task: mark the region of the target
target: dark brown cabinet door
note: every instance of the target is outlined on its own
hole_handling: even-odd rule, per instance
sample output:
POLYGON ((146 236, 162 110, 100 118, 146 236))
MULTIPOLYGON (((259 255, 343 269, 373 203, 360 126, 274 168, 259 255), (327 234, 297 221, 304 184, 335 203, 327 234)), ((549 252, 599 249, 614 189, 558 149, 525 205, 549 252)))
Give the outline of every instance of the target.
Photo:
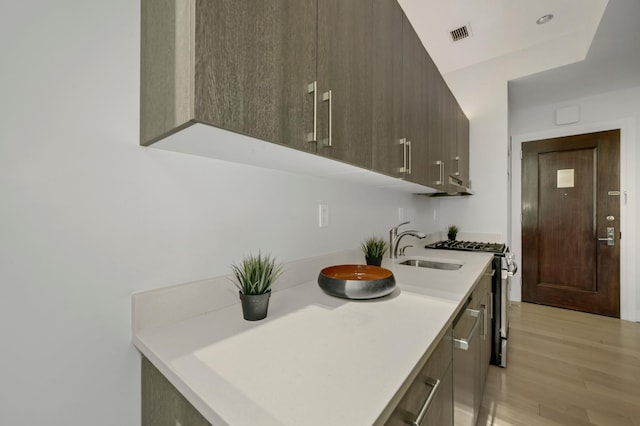
POLYGON ((173 426, 177 425, 190 426, 210 426, 210 424, 159 371, 151 363, 147 358, 143 357, 141 368, 141 422, 142 426, 173 426))
POLYGON ((318 127, 318 153, 324 156, 334 158, 351 164, 370 169, 372 162, 371 139, 371 116, 372 110, 371 93, 372 75, 373 5, 371 0, 318 0, 317 50, 317 70, 319 95, 318 127))
POLYGON ((313 95, 307 92, 308 84, 315 80, 316 70, 316 0, 210 0, 197 2, 195 32, 195 118, 200 121, 239 133, 315 152, 316 144, 307 142, 307 134, 313 131, 313 95))
POLYGON ((470 153, 469 148, 469 133, 470 129, 469 120, 462 109, 458 106, 458 116, 457 139, 457 149, 456 154, 454 157, 455 164, 454 175, 462 181, 463 185, 470 186, 469 163, 469 157, 470 153))
POLYGON ((400 400, 389 418, 384 424, 388 426, 396 426, 418 424, 422 426, 453 426, 453 373, 452 369, 453 351, 453 336, 450 328, 443 337, 434 351, 400 400), (433 399, 422 419, 419 419, 421 411, 433 391, 433 399), (436 380, 440 382, 434 387, 436 380))
POLYGON ((403 27, 403 121, 404 137, 408 144, 409 172, 405 174, 405 179, 413 182, 428 185, 428 177, 424 171, 424 166, 428 159, 427 131, 426 86, 426 52, 416 33, 406 17, 404 16, 403 27))
POLYGON ((469 183, 469 121, 442 77, 438 73, 436 77, 434 101, 429 105, 437 105, 431 118, 434 124, 430 126, 430 151, 432 160, 430 171, 430 185, 437 189, 444 190, 451 190, 450 177, 454 179, 466 187, 469 183))
POLYGON ((462 183, 466 186, 469 178, 468 171, 469 135, 469 121, 455 98, 451 94, 451 101, 452 137, 448 147, 447 163, 446 167, 447 171, 447 175, 462 183))
POLYGON ((397 177, 401 177, 405 174, 401 171, 404 161, 404 148, 401 142, 403 135, 403 51, 397 47, 402 45, 403 12, 396 0, 375 0, 373 4, 373 18, 374 22, 373 43, 373 60, 372 77, 373 81, 372 90, 372 144, 373 170, 397 177))
POLYGON ((448 88, 444 80, 437 69, 434 62, 428 62, 429 70, 428 85, 429 101, 428 99, 429 123, 429 161, 427 165, 428 169, 428 186, 441 190, 443 186, 445 167, 445 154, 443 150, 445 145, 445 138, 448 138, 450 133, 447 129, 449 125, 449 105, 448 88))
POLYGON ((453 159, 457 150, 458 132, 458 127, 457 102, 453 94, 447 86, 446 96, 447 100, 447 113, 445 130, 446 132, 446 137, 442 140, 443 146, 443 175, 442 188, 446 190, 450 189, 449 177, 453 172, 453 159))
POLYGON ((417 122, 419 126, 416 130, 419 133, 413 137, 413 142, 411 148, 412 171, 411 176, 411 181, 424 185, 429 185, 429 170, 428 166, 432 161, 430 156, 429 147, 430 107, 429 106, 432 89, 429 85, 430 73, 430 68, 433 63, 430 57, 419 39, 418 55, 420 60, 421 70, 421 84, 419 116, 417 118, 417 122))

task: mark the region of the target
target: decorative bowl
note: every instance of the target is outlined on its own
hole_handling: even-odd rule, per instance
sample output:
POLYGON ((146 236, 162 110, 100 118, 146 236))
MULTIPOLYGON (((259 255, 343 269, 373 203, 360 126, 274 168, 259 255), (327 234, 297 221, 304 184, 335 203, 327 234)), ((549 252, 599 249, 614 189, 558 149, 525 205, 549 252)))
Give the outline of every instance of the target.
POLYGON ((395 278, 392 272, 386 268, 370 265, 337 265, 322 269, 318 277, 318 283, 321 289, 330 295, 342 298, 353 299, 366 299, 379 298, 390 294, 396 288, 395 278))

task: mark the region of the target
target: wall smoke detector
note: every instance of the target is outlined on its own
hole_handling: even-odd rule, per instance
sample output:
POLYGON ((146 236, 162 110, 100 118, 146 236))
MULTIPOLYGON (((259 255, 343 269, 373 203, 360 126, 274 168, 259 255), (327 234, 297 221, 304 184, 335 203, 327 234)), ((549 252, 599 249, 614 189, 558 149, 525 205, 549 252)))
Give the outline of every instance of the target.
POLYGON ((467 24, 460 27, 454 29, 450 31, 450 36, 453 42, 456 42, 467 38, 471 36, 472 35, 471 30, 471 28, 469 24, 467 24))

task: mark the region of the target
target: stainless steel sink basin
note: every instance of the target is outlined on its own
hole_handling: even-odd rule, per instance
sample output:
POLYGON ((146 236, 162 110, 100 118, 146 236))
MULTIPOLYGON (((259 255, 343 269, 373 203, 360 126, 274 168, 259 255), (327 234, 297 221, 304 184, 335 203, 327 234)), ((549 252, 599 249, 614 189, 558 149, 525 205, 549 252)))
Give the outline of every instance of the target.
POLYGON ((445 270, 457 270, 461 268, 462 264, 446 262, 442 262, 420 259, 409 259, 398 263, 404 265, 419 267, 436 269, 445 270))

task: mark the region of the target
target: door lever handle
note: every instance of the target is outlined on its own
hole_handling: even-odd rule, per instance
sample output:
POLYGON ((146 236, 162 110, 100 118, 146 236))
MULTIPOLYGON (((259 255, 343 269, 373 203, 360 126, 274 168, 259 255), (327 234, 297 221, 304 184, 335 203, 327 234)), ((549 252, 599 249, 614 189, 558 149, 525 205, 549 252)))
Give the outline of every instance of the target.
POLYGON ((614 246, 615 244, 615 228, 613 227, 607 227, 606 229, 607 233, 607 237, 605 238, 599 238, 596 240, 601 241, 606 241, 608 246, 614 246))

